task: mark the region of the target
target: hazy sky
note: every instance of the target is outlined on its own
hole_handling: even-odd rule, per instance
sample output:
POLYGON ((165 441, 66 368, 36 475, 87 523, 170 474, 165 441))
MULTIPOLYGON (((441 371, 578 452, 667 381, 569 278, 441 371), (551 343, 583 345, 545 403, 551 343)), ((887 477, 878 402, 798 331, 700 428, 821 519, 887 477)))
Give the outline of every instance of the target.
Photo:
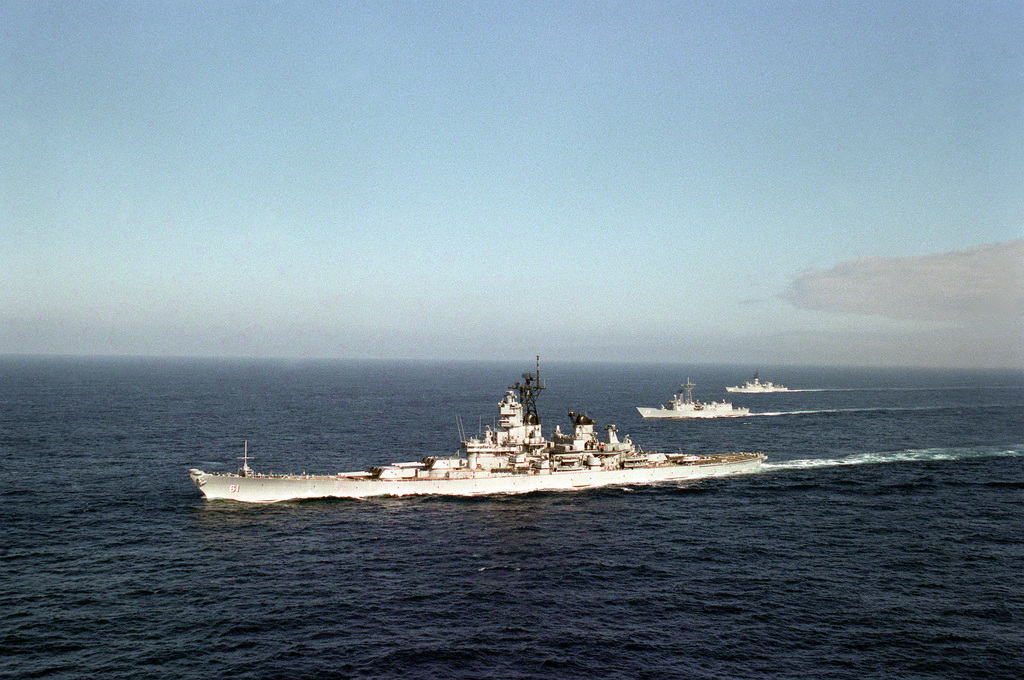
POLYGON ((1020 2, 530 2, 147 2, 0 2, 0 353, 227 356, 636 360, 770 364, 1024 366, 1024 5, 1020 2))

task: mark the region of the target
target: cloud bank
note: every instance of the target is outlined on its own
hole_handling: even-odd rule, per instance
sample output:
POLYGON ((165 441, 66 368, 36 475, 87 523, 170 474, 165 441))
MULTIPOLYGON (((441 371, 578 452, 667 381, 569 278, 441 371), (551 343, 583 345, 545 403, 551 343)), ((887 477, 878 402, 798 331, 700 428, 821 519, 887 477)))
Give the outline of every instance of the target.
POLYGON ((868 257, 839 264, 827 270, 807 272, 797 278, 780 296, 800 308, 837 313, 850 313, 946 324, 979 323, 1003 330, 1021 326, 1024 318, 1024 239, 985 245, 968 249, 916 257, 868 257))
POLYGON ((836 314, 864 315, 870 325, 858 329, 819 330, 819 335, 801 338, 791 334, 785 338, 812 362, 816 347, 823 358, 830 354, 856 357, 865 365, 901 365, 1024 368, 1024 239, 984 245, 957 251, 913 257, 869 257, 841 263, 829 269, 807 272, 797 277, 779 297, 800 308, 836 314))

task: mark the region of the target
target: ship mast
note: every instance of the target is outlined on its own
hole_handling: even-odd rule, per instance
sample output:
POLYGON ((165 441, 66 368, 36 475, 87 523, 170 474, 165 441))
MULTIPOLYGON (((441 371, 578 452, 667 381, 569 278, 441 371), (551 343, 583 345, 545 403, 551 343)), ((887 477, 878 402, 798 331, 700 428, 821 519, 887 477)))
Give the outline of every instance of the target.
POLYGON ((688 376, 686 385, 681 386, 685 389, 686 393, 685 403, 693 403, 693 395, 692 397, 693 390, 696 385, 692 383, 688 376))
POLYGON ((242 459, 243 463, 242 467, 239 471, 240 476, 245 477, 250 476, 252 472, 251 468, 248 465, 248 461, 249 459, 247 451, 247 439, 244 442, 244 450, 242 459))
POLYGON ((524 408, 524 423, 530 425, 538 425, 541 423, 536 403, 537 393, 545 388, 541 385, 539 374, 539 354, 536 359, 536 372, 533 377, 528 373, 523 374, 523 383, 517 382, 509 388, 518 391, 520 401, 524 408))

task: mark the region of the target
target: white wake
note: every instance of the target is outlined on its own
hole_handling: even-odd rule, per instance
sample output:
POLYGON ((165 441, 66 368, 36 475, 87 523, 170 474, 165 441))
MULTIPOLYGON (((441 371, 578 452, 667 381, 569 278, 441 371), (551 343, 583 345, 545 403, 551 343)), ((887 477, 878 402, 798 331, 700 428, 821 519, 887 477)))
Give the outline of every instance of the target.
POLYGON ((912 462, 946 460, 958 460, 989 457, 1015 457, 1024 456, 1024 444, 1008 447, 984 447, 936 448, 854 454, 839 458, 803 459, 763 463, 762 470, 777 470, 892 463, 899 462, 912 462))
POLYGON ((973 409, 998 407, 998 404, 976 404, 965 407, 961 405, 936 405, 903 407, 899 406, 880 406, 822 409, 808 409, 784 411, 774 411, 750 412, 748 416, 772 417, 779 416, 810 414, 841 413, 868 412, 890 412, 942 410, 955 408, 959 409, 968 408, 973 409))

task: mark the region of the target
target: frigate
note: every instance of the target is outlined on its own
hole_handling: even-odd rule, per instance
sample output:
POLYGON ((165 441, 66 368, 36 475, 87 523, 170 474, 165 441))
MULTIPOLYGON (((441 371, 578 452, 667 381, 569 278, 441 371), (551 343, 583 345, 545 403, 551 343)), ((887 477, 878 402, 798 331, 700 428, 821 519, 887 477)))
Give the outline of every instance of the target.
POLYGON ((787 392, 791 390, 783 385, 776 385, 771 382, 761 382, 756 371, 753 378, 742 385, 738 386, 726 386, 727 392, 742 393, 756 393, 787 392))
POLYGON ((248 447, 243 448, 242 467, 235 473, 208 473, 195 468, 189 470, 190 479, 207 499, 229 499, 242 502, 261 503, 330 497, 355 498, 433 494, 459 496, 576 490, 605 486, 675 482, 756 472, 766 457, 763 453, 742 452, 699 455, 642 451, 627 435, 620 440, 615 425, 608 425, 603 442, 595 433, 595 421, 585 414, 569 412, 571 430, 563 433, 559 426, 548 440, 543 435, 536 401, 541 390, 539 358, 535 375, 524 374, 523 381, 510 386, 498 406, 500 415, 493 429, 489 425, 476 437, 463 437, 459 454, 451 457, 427 457, 420 460, 383 465, 363 471, 328 474, 260 474, 249 467, 248 447))
POLYGON ((713 418, 747 416, 751 409, 742 407, 733 407, 732 403, 723 401, 719 402, 713 401, 706 403, 693 399, 693 389, 697 386, 688 379, 686 383, 675 393, 667 405, 663 405, 659 408, 647 407, 636 407, 643 418, 669 418, 673 419, 694 418, 713 418))

